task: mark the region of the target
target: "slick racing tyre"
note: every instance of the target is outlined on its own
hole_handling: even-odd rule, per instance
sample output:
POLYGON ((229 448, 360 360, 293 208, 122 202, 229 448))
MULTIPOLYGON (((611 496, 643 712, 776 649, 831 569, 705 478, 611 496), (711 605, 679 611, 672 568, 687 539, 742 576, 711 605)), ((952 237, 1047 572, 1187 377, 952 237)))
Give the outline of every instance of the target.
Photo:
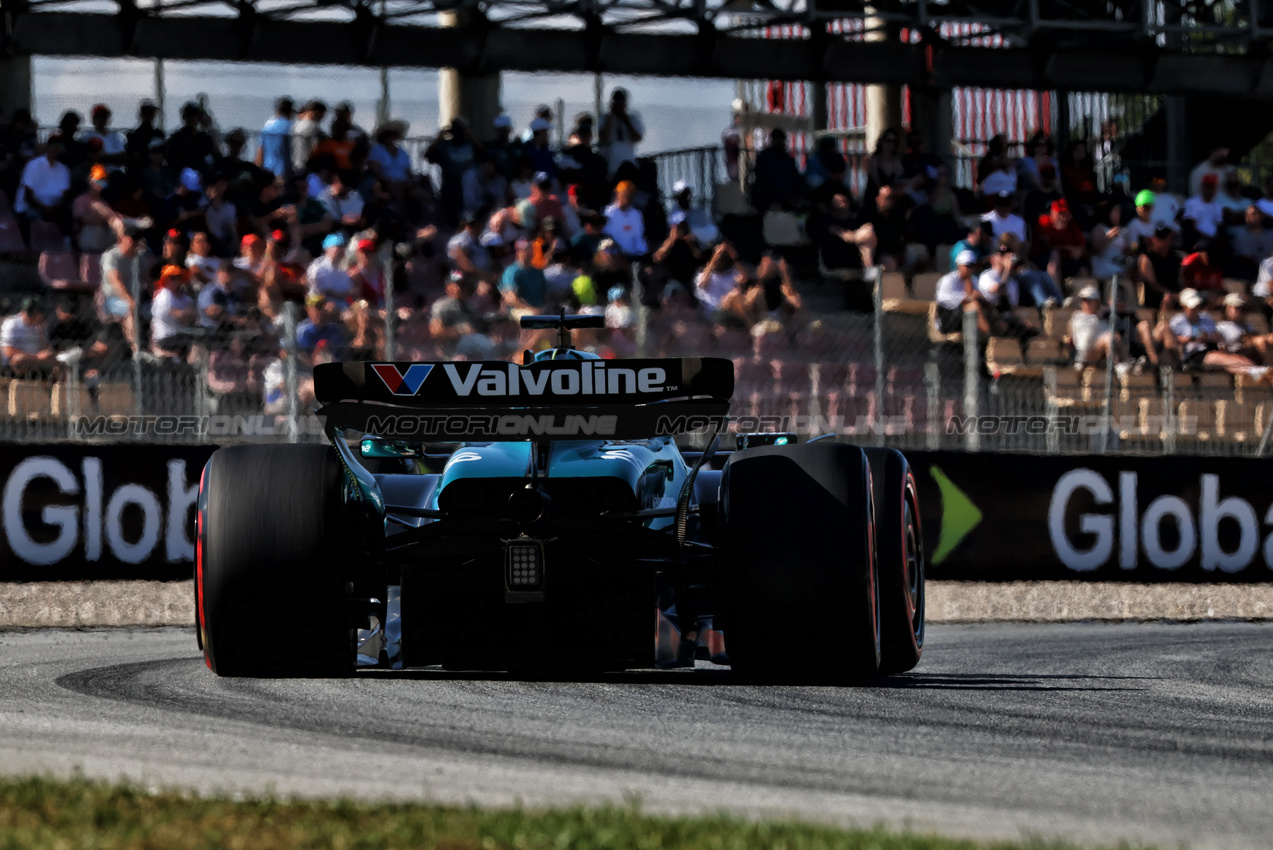
POLYGON ((891 674, 908 671, 917 665, 922 654, 925 624, 925 562, 915 479, 904 456, 897 449, 869 448, 864 450, 871 465, 876 511, 876 536, 879 560, 882 647, 880 668, 882 673, 891 674))
POLYGON ((196 557, 196 603, 203 648, 208 667, 221 676, 293 677, 297 676, 333 677, 352 674, 354 656, 339 567, 342 559, 342 468, 332 448, 318 445, 244 445, 216 450, 203 472, 198 503, 196 557))
POLYGON ((721 580, 727 615, 724 632, 731 665, 741 675, 763 681, 844 683, 868 678, 877 672, 880 658, 879 604, 870 467, 861 449, 842 443, 756 447, 731 456, 723 471, 721 485, 723 559, 721 580))

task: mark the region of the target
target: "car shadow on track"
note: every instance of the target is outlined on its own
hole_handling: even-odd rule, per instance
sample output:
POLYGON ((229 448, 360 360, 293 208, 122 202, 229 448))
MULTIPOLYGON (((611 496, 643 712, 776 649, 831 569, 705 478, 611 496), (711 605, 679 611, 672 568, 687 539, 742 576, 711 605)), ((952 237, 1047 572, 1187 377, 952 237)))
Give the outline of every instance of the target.
POLYGON ((695 669, 686 668, 666 670, 631 670, 596 673, 591 672, 532 675, 523 675, 494 671, 452 671, 434 667, 430 668, 403 670, 363 669, 355 674, 359 678, 456 682, 477 681, 543 683, 652 684, 669 684, 702 686, 747 684, 727 668, 695 669))
MULTIPOLYGON (((705 668, 663 670, 634 670, 580 675, 528 676, 486 671, 450 671, 439 668, 399 670, 364 669, 356 674, 360 678, 453 682, 474 681, 509 682, 702 686, 706 687, 753 686, 757 684, 735 674, 727 668, 705 668)), ((1127 682, 1148 681, 1153 677, 1047 674, 1025 675, 966 673, 925 674, 912 672, 893 676, 880 676, 849 686, 864 689, 910 689, 1008 691, 1126 691, 1142 689, 1127 682)), ((797 683, 774 682, 763 685, 770 687, 802 686, 797 683)), ((810 687, 826 686, 811 683, 810 687)))
POLYGON ((1009 674, 954 673, 930 674, 912 672, 894 676, 875 678, 863 683, 863 687, 891 689, 979 690, 984 691, 1124 691, 1143 689, 1135 686, 1105 683, 1139 681, 1150 681, 1153 677, 1050 674, 1013 675, 1009 674))

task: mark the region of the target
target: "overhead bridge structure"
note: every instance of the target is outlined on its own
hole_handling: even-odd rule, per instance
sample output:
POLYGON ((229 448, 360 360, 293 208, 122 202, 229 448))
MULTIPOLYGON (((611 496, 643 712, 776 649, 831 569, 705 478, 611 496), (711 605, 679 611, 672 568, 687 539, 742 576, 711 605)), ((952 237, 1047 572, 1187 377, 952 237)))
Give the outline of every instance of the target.
POLYGON ((1046 90, 1089 90, 1273 98, 1273 3, 1250 0, 922 0, 678 0, 153 0, 3 0, 0 73, 17 74, 17 63, 32 55, 119 57, 311 64, 452 68, 463 74, 487 75, 501 71, 546 71, 867 83, 947 89, 958 86, 1046 90), (804 38, 766 38, 775 27, 795 28, 804 38), (939 35, 954 30, 973 34, 952 38, 939 35))

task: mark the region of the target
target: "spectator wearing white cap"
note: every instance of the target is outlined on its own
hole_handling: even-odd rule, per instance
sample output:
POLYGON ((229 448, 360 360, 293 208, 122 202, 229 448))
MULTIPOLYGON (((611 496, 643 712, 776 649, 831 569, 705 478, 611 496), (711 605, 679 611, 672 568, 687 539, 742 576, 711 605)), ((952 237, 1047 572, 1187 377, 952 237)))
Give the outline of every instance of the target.
POLYGON ((629 109, 629 94, 625 88, 615 88, 612 92, 608 112, 602 117, 599 129, 599 143, 601 150, 607 161, 609 172, 612 176, 624 162, 636 163, 636 145, 643 140, 646 131, 640 113, 629 109))
POLYGON ((719 237, 719 231, 707 210, 694 205, 692 189, 686 180, 677 180, 672 189, 672 208, 669 213, 668 222, 672 226, 674 217, 687 222, 690 231, 698 241, 704 245, 710 245, 716 242, 719 237))
POLYGON ((1198 369, 1207 368, 1224 370, 1234 374, 1244 374, 1257 379, 1265 379, 1268 374, 1268 368, 1259 366, 1247 357, 1222 349, 1224 339, 1211 316, 1202 310, 1204 299, 1195 289, 1187 288, 1180 293, 1179 300, 1182 311, 1171 318, 1169 325, 1181 357, 1181 361, 1185 369, 1198 369))
POLYGON ((943 334, 963 332, 963 313, 970 311, 976 312, 978 329, 981 334, 988 335, 990 329, 984 297, 977 287, 976 270, 978 259, 975 251, 965 250, 955 257, 955 270, 943 276, 937 283, 935 299, 937 304, 936 328, 943 334))
POLYGON ((1244 296, 1238 293, 1230 293, 1223 300, 1224 319, 1217 323, 1217 330, 1223 339, 1222 348, 1226 351, 1244 356, 1256 363, 1273 366, 1273 334, 1257 334, 1245 317, 1247 302, 1244 296))
POLYGON ((1111 354, 1117 344, 1122 340, 1111 331, 1109 324, 1101 315, 1101 298, 1099 290, 1094 286, 1089 285, 1082 288, 1077 295, 1078 309, 1071 315, 1068 326, 1068 334, 1075 351, 1075 363, 1080 365, 1100 363, 1111 354))

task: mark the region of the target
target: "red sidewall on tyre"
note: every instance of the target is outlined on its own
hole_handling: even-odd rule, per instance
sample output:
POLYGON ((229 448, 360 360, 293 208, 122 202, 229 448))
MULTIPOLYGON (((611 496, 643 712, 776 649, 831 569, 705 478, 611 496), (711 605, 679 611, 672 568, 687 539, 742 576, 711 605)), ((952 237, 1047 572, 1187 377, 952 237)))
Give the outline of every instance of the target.
POLYGON ((914 476, 904 455, 895 449, 870 448, 865 450, 872 466, 877 514, 877 538, 879 542, 882 649, 881 672, 888 674, 904 672, 915 667, 921 659, 925 627, 925 566, 917 487, 914 476))

